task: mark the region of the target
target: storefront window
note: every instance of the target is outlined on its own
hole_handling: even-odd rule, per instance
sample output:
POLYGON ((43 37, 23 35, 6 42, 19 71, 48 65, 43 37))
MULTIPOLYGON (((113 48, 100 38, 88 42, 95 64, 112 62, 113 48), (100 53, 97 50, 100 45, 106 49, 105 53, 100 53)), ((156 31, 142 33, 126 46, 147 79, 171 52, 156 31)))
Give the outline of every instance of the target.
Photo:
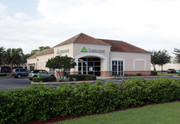
POLYGON ((122 76, 123 76, 123 61, 115 60, 113 61, 112 62, 112 75, 115 76, 119 76, 117 75, 122 76))

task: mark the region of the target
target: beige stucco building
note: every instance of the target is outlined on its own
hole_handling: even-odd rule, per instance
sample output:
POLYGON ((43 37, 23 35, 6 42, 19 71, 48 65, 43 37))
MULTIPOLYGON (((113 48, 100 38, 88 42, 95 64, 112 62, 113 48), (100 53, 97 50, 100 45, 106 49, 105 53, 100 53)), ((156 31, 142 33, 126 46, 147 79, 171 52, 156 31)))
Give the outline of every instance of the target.
POLYGON ((51 58, 60 55, 64 56, 65 55, 69 56, 75 59, 77 66, 69 71, 71 75, 72 74, 93 74, 99 76, 114 76, 118 75, 123 76, 125 73, 130 74, 142 73, 144 75, 149 75, 150 73, 151 68, 150 59, 151 54, 147 51, 127 43, 122 41, 109 40, 101 39, 97 39, 82 33, 79 34, 51 48, 47 50, 45 50, 37 54, 32 56, 27 59, 27 65, 28 69, 44 69, 48 71, 50 71, 50 69, 45 67, 47 61, 51 58))

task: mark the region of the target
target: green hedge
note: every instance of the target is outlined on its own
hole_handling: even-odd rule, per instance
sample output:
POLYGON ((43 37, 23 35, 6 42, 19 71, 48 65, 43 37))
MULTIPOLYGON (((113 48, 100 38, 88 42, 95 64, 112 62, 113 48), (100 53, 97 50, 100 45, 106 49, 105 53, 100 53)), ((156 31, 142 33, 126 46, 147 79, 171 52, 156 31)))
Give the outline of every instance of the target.
POLYGON ((128 80, 123 83, 119 84, 113 82, 109 82, 103 83, 100 81, 98 81, 94 84, 84 82, 73 85, 63 85, 56 87, 43 85, 31 86, 25 89, 20 89, 5 91, 0 91, 0 124, 12 124, 28 122, 34 119, 42 120, 46 120, 56 116, 84 115, 96 113, 102 113, 112 111, 116 109, 120 109, 139 106, 146 104, 157 103, 162 103, 180 99, 180 80, 164 78, 165 79, 134 79, 128 80))
POLYGON ((79 74, 75 75, 71 75, 69 76, 70 80, 76 79, 77 80, 96 80, 96 76, 95 75, 85 74, 79 74))
POLYGON ((33 77, 32 81, 35 82, 43 82, 56 81, 56 78, 53 76, 49 77, 38 77, 40 78, 36 77, 33 77))
POLYGON ((157 71, 151 71, 151 75, 153 76, 157 76, 157 71))
POLYGON ((0 76, 10 76, 10 73, 0 73, 0 76))

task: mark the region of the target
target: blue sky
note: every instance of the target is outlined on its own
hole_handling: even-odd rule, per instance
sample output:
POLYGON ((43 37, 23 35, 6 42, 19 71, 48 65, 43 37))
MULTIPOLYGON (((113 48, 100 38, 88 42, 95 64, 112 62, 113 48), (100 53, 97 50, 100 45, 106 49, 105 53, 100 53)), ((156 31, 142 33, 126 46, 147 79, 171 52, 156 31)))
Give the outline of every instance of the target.
POLYGON ((180 19, 179 15, 180 9, 180 0, 147 0, 149 1, 141 0, 72 0, 0 0, 0 47, 2 46, 6 48, 15 48, 22 47, 25 53, 29 53, 31 50, 36 49, 40 46, 49 46, 51 47, 77 34, 82 32, 96 38, 122 40, 147 50, 160 50, 167 49, 171 54, 174 48, 180 48, 180 34, 179 36, 180 28, 180 19))
POLYGON ((0 0, 0 4, 1 3, 6 6, 7 6, 7 14, 11 15, 9 16, 14 16, 14 14, 19 12, 23 12, 30 16, 34 16, 33 17, 37 16, 38 12, 37 9, 38 5, 38 1, 40 0, 0 0))

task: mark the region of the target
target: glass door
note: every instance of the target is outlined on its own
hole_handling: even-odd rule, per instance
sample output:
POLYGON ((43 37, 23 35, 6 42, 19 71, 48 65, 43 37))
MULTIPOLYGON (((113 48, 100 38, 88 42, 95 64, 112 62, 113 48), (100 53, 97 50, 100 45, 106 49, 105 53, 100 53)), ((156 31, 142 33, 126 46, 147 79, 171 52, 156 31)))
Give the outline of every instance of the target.
POLYGON ((123 61, 115 60, 113 60, 112 63, 112 75, 115 76, 123 76, 123 69, 124 71, 123 66, 123 61))

